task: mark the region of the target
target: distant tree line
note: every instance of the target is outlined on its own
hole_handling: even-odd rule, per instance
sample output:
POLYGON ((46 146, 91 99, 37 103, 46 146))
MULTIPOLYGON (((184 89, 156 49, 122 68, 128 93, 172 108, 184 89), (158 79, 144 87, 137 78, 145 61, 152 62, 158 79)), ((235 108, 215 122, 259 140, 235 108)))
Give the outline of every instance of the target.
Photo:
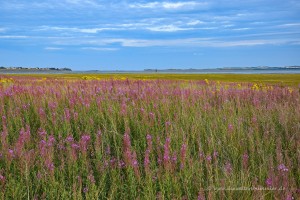
POLYGON ((71 69, 66 67, 62 68, 57 68, 53 67, 47 68, 34 67, 36 68, 26 67, 7 67, 1 66, 0 69, 5 70, 36 70, 49 71, 47 70, 51 71, 49 70, 62 71, 72 71, 71 69))

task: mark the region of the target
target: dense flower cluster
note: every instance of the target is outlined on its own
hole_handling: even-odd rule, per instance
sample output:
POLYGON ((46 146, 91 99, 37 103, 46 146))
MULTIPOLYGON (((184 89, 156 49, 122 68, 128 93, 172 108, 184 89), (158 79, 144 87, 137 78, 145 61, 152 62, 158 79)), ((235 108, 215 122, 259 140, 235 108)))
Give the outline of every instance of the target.
POLYGON ((7 81, 0 86, 0 187, 2 199, 21 199, 27 197, 39 199, 79 199, 83 198, 142 199, 171 198, 208 199, 236 198, 236 193, 222 190, 215 191, 209 188, 233 188, 246 187, 251 188, 262 186, 276 189, 263 191, 243 191, 242 199, 258 199, 264 197, 281 199, 298 198, 300 167, 300 96, 299 89, 282 86, 261 86, 257 84, 239 83, 220 84, 209 80, 188 82, 182 81, 152 80, 147 81, 133 80, 96 80, 82 79, 69 81, 65 79, 43 79, 24 77, 5 77, 7 81))

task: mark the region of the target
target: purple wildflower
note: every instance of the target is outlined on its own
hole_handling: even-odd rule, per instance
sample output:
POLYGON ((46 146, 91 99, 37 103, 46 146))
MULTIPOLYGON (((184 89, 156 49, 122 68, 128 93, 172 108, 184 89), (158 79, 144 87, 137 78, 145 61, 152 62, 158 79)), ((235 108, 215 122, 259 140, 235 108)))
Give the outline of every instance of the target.
POLYGON ((164 162, 164 166, 167 167, 170 160, 170 138, 166 138, 166 141, 164 145, 164 153, 163 158, 164 162))
POLYGON ((265 182, 268 187, 271 187, 273 183, 273 182, 272 178, 267 178, 265 182))
POLYGON ((83 142, 89 142, 90 140, 90 135, 83 135, 81 138, 83 142))
POLYGON ((144 166, 146 171, 149 171, 150 159, 150 151, 148 148, 145 152, 144 166))
POLYGON ((248 167, 248 164, 249 156, 246 152, 244 155, 243 153, 243 167, 246 168, 248 167))
POLYGON ((15 157, 14 151, 11 149, 8 150, 9 155, 11 158, 15 157))
POLYGON ((167 126, 170 126, 172 124, 170 123, 172 122, 169 121, 165 122, 166 127, 167 126))
POLYGON ((91 183, 95 183, 95 180, 93 174, 91 174, 93 173, 89 174, 87 178, 88 178, 88 179, 91 183))
POLYGON ((228 132, 231 133, 232 133, 234 128, 232 124, 229 124, 228 127, 228 132))
POLYGON ((206 160, 210 162, 212 159, 212 158, 209 154, 206 158, 206 160))
POLYGON ((38 129, 38 133, 41 137, 45 137, 47 134, 48 133, 44 130, 40 128, 38 129))
POLYGON ((74 140, 75 139, 71 136, 68 136, 66 139, 67 142, 73 142, 74 140))
POLYGON ((74 143, 70 146, 74 149, 79 149, 80 147, 78 144, 74 143))
POLYGON ((67 108, 65 108, 64 111, 66 121, 70 121, 71 115, 70 114, 70 110, 67 108))
POLYGON ((294 200, 294 196, 293 198, 292 194, 288 194, 286 198, 286 200, 294 200))
POLYGON ((226 162, 225 167, 224 165, 225 171, 228 175, 229 174, 232 172, 232 166, 230 162, 226 162))
POLYGON ((55 140, 54 136, 50 135, 52 136, 49 136, 48 141, 48 146, 53 146, 53 145, 55 141, 55 140))
POLYGON ((287 172, 288 170, 288 169, 284 164, 280 164, 278 167, 278 170, 281 172, 287 172))
POLYGON ((216 151, 213 152, 213 157, 216 158, 217 158, 218 154, 218 152, 216 151))
POLYGON ((88 192, 88 188, 86 186, 84 189, 83 187, 83 192, 86 193, 88 192))
POLYGON ((184 168, 186 157, 186 153, 187 145, 186 144, 182 144, 182 145, 181 149, 180 154, 181 168, 184 168))

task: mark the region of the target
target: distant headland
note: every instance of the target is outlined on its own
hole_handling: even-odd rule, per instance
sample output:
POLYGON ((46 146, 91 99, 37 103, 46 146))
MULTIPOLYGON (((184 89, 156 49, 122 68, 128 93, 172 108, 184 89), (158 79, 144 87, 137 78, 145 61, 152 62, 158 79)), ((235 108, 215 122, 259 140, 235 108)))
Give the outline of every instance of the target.
POLYGON ((255 67, 225 67, 210 69, 197 69, 193 68, 185 69, 172 69, 174 68, 166 69, 144 69, 145 72, 175 72, 173 71, 180 72, 193 72, 209 70, 219 70, 224 71, 249 70, 300 70, 300 66, 292 66, 276 67, 262 66, 259 66, 255 67))
POLYGON ((64 71, 73 71, 69 68, 57 68, 53 67, 47 68, 33 67, 35 68, 27 67, 10 67, 0 66, 0 72, 47 72, 64 71))

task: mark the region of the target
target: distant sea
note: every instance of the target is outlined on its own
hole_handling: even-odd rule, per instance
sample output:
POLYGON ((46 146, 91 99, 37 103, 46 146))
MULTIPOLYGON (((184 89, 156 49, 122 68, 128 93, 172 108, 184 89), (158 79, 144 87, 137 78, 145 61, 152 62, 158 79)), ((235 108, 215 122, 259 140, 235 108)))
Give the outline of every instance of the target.
POLYGON ((157 72, 153 70, 149 71, 99 71, 95 70, 87 71, 35 71, 15 70, 0 70, 0 75, 3 74, 88 74, 124 74, 128 73, 147 74, 300 74, 300 69, 201 69, 197 70, 161 70, 157 71, 157 72))

